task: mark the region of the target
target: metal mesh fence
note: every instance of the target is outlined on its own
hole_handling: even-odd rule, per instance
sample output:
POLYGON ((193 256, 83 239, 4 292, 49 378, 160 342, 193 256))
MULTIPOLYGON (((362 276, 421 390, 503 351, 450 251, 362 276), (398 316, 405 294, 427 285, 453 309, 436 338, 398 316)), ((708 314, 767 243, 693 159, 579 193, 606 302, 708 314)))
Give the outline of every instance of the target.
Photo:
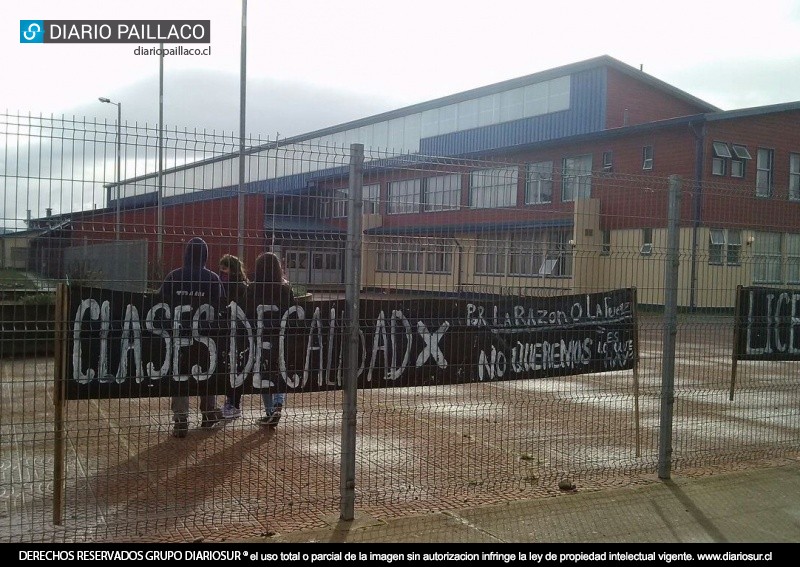
POLYGON ((432 157, 367 147, 356 179, 351 150, 323 138, 307 141, 249 139, 242 155, 235 137, 223 134, 6 114, 2 116, 2 318, 0 322, 0 539, 4 541, 222 540, 315 526, 340 513, 348 460, 352 458, 355 508, 380 517, 555 494, 570 485, 593 489, 652 480, 659 467, 659 444, 669 437, 668 468, 687 475, 796 456, 799 442, 796 327, 800 280, 800 227, 778 206, 724 184, 680 180, 675 357, 664 363, 669 317, 665 284, 668 271, 670 178, 616 173, 555 149, 501 160, 432 157), (183 327, 155 307, 164 276, 183 264, 188 242, 198 236, 208 244, 207 267, 218 273, 225 253, 239 257, 250 280, 258 279, 255 259, 265 251, 277 253, 296 300, 294 310, 279 308, 277 321, 243 301, 241 319, 225 300, 218 309, 224 333, 214 338, 221 370, 209 371, 209 356, 188 360, 187 391, 168 378, 185 350, 209 348, 195 305, 183 327), (233 375, 246 377, 240 417, 216 421, 199 409, 200 394, 212 394, 221 409, 233 375), (264 427, 267 410, 251 373, 263 362, 265 377, 287 395, 277 427, 264 427), (357 291, 360 335, 355 363, 347 357, 348 287, 357 291), (170 393, 191 394, 187 434, 176 439, 170 393), (739 285, 772 289, 753 298, 749 313, 736 312, 739 285), (342 383, 357 379, 356 420, 350 423, 342 383), (664 422, 665 367, 675 384, 671 421, 664 422), (357 239, 348 230, 356 207, 362 211, 357 239), (350 426, 355 428, 354 455, 344 451, 350 426), (244 155, 244 183, 239 185, 239 158, 244 155))

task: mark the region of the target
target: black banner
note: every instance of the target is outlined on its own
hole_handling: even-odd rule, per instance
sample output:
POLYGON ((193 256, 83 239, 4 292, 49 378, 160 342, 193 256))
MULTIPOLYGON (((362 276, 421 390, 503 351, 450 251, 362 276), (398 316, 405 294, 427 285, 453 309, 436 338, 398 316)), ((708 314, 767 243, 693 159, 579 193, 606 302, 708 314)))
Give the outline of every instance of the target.
MULTIPOLYGON (((302 302, 276 317, 277 306, 259 305, 256 316, 248 318, 234 302, 218 310, 207 304, 172 307, 156 295, 71 286, 69 293, 67 384, 64 391, 67 399, 164 396, 190 394, 224 394, 230 386, 241 386, 247 394, 266 388, 274 391, 301 392, 340 389, 346 315, 344 300, 302 302)), ((480 381, 526 379, 632 369, 635 358, 634 290, 620 289, 606 292, 545 298, 444 296, 407 299, 362 299, 360 303, 358 388, 378 388, 454 384, 480 381)))
POLYGON ((735 320, 735 332, 734 357, 740 360, 800 360, 800 290, 782 289, 759 287, 738 287, 737 310, 735 320))

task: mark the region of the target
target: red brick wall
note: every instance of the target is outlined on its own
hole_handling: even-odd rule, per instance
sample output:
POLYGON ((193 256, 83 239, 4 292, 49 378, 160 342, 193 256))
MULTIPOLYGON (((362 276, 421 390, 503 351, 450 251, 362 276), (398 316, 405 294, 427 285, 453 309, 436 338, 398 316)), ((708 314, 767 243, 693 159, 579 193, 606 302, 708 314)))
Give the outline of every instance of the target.
POLYGON ((626 109, 628 118, 627 125, 632 125, 676 117, 692 115, 704 112, 700 107, 672 96, 654 87, 650 86, 612 68, 608 68, 607 83, 607 105, 606 128, 617 128, 625 125, 624 117, 626 109))

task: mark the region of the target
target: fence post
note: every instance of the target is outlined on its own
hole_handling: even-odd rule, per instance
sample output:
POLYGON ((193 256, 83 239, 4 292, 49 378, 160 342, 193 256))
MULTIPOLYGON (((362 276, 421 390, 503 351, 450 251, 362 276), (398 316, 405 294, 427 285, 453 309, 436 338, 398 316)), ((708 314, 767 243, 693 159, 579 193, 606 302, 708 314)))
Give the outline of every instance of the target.
POLYGON ((362 144, 351 144, 350 149, 348 230, 345 259, 346 321, 345 347, 343 355, 343 412, 341 442, 342 448, 340 478, 340 520, 354 520, 356 440, 356 402, 359 365, 359 307, 361 283, 361 248, 362 244, 363 174, 364 148, 362 144))
POLYGON ((680 258, 679 254, 681 183, 681 177, 672 174, 669 178, 669 190, 667 248, 665 264, 664 315, 664 330, 662 364, 662 388, 661 397, 658 465, 658 478, 670 479, 672 449, 672 423, 674 399, 674 380, 677 325, 677 296, 678 274, 680 258))

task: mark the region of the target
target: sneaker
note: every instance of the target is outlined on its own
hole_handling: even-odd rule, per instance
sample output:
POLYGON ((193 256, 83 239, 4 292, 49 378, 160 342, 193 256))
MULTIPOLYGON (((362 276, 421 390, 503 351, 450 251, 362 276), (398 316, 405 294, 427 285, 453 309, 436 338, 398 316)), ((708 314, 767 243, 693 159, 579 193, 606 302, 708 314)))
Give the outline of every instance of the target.
POLYGON ((234 406, 226 401, 222 410, 222 414, 225 420, 229 420, 236 419, 241 417, 242 413, 241 409, 234 406))
POLYGON ((201 427, 207 429, 212 428, 216 425, 223 420, 223 414, 221 410, 217 409, 204 413, 201 423, 201 427))
POLYGON ((189 427, 188 426, 188 421, 184 419, 182 420, 175 420, 172 431, 172 436, 179 438, 184 438, 187 436, 189 427))
POLYGON ((260 425, 270 426, 272 427, 277 426, 281 418, 281 411, 282 407, 280 405, 276 405, 273 413, 261 418, 260 421, 260 425))

